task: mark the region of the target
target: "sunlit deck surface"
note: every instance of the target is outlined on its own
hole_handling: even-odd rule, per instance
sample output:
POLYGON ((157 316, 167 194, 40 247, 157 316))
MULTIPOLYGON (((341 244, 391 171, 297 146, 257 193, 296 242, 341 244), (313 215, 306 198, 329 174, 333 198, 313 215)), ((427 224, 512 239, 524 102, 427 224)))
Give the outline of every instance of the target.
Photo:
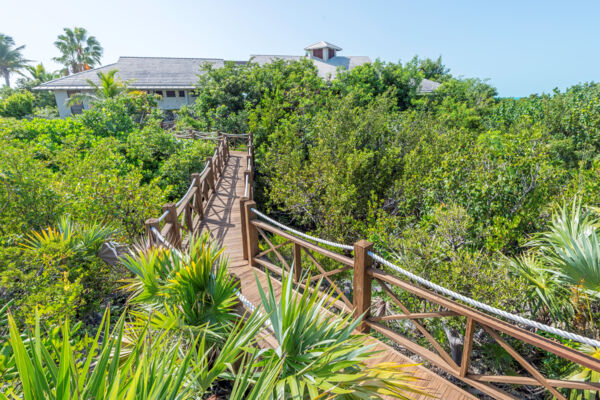
MULTIPOLYGON (((241 218, 239 200, 244 194, 244 169, 245 152, 231 151, 227 166, 216 186, 216 194, 212 196, 206 207, 204 220, 201 227, 203 231, 208 229, 214 239, 224 246, 231 263, 231 272, 240 278, 242 293, 255 305, 261 304, 255 276, 259 279, 263 287, 267 286, 265 273, 255 268, 250 267, 247 261, 243 259, 242 245, 241 218)), ((420 395, 413 395, 413 399, 429 399, 434 398, 447 400, 464 399, 477 399, 474 396, 433 372, 422 366, 411 366, 406 369, 406 373, 411 373, 420 379, 419 384, 430 396, 420 395)), ((403 364, 413 364, 415 362, 391 347, 376 339, 372 339, 380 353, 368 362, 371 364, 394 361, 403 364)), ((280 289, 280 285, 275 280, 275 290, 280 289)))

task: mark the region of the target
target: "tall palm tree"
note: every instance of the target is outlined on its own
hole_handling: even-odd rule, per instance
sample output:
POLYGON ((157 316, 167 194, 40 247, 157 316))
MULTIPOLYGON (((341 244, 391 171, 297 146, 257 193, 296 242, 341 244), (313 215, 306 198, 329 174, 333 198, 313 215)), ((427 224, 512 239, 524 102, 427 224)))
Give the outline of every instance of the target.
POLYGON ((64 34, 59 35, 57 40, 54 44, 62 54, 60 57, 55 57, 54 60, 64 65, 66 74, 80 72, 92 68, 100 63, 100 60, 103 53, 103 49, 95 36, 89 36, 87 30, 79 27, 72 28, 64 28, 64 34))
POLYGON ((14 72, 20 73, 20 70, 24 68, 29 60, 25 59, 21 53, 25 46, 15 47, 15 42, 13 38, 7 35, 0 33, 0 74, 4 77, 6 86, 10 87, 10 74, 14 72))

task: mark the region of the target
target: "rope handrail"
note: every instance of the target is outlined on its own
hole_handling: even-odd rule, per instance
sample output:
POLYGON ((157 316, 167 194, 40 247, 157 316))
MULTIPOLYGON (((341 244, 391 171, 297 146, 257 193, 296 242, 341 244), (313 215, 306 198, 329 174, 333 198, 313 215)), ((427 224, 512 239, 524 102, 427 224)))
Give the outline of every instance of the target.
POLYGON ((187 191, 180 199, 176 204, 176 207, 179 207, 183 201, 190 193, 195 187, 196 183, 196 178, 194 178, 191 183, 190 186, 187 191))
POLYGON ((352 250, 355 248, 352 246, 330 241, 309 235, 282 224, 275 220, 267 216, 254 208, 250 208, 256 215, 270 223, 296 235, 300 236, 306 239, 312 240, 319 243, 330 246, 340 248, 346 250, 352 250))
MULTIPOLYGON (((396 265, 385 259, 371 250, 366 253, 374 260, 390 268, 396 272, 424 286, 474 307, 479 308, 493 314, 500 316, 517 323, 535 328, 564 338, 596 347, 600 347, 600 341, 586 337, 541 323, 497 308, 478 301, 436 284, 396 265)), ((311 236, 280 223, 267 216, 254 208, 250 208, 256 215, 270 223, 296 235, 311 240, 327 245, 347 250, 354 250, 353 246, 338 243, 311 236)))
POLYGON ((245 184, 244 197, 246 197, 247 199, 249 192, 249 176, 247 173, 245 179, 245 184))
POLYGON ((600 341, 586 337, 557 328, 514 314, 508 312, 475 300, 434 283, 404 269, 386 260, 382 257, 371 251, 366 252, 376 261, 409 278, 433 290, 445 295, 461 301, 472 306, 503 317, 509 320, 557 335, 567 339, 590 345, 596 347, 600 347, 600 341))

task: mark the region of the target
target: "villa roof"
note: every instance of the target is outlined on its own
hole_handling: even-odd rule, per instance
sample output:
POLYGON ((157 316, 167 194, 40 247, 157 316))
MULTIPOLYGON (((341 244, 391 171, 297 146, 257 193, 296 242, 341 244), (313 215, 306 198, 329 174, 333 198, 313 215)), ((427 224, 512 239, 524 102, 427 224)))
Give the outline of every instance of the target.
POLYGON ((419 85, 418 92, 423 94, 426 93, 431 93, 435 91, 441 84, 442 83, 437 82, 427 79, 422 79, 419 85))
POLYGON ((294 61, 298 61, 302 59, 311 59, 316 66, 319 76, 326 79, 332 79, 336 77, 338 67, 348 70, 360 65, 371 62, 370 58, 366 56, 337 56, 326 60, 322 60, 314 57, 306 56, 284 55, 251 55, 251 62, 255 62, 261 66, 276 60, 294 61))
POLYGON ((304 48, 304 50, 308 51, 311 50, 323 48, 331 48, 337 51, 342 51, 342 48, 331 43, 324 41, 320 41, 304 48))
MULTIPOLYGON (((107 72, 117 68, 116 76, 121 80, 127 82, 129 87, 136 89, 194 89, 200 75, 205 72, 200 68, 205 64, 210 64, 215 68, 224 67, 226 60, 214 58, 182 58, 160 57, 120 57, 116 63, 111 64, 56 79, 39 85, 34 89, 41 90, 82 90, 91 89, 88 80, 99 83, 98 72, 107 72)), ((308 55, 252 55, 250 61, 262 66, 275 60, 296 61, 303 59, 310 59, 316 67, 319 76, 325 79, 333 79, 337 74, 339 67, 346 70, 371 62, 370 58, 366 56, 337 56, 324 60, 308 55)), ((441 84, 424 78, 419 85, 419 93, 430 93, 437 89, 441 84)), ((317 45, 334 46, 327 42, 323 41, 306 48, 308 49, 317 45)), ((245 64, 247 61, 232 61, 237 64, 245 64)))
POLYGON ((88 79, 94 82, 99 82, 97 72, 107 72, 113 69, 118 69, 117 76, 120 80, 128 82, 129 87, 139 89, 193 89, 198 79, 198 75, 202 74, 201 66, 207 63, 217 68, 224 67, 224 59, 201 58, 140 57, 120 57, 116 63, 111 64, 56 79, 39 85, 36 89, 41 90, 54 90, 59 89, 68 90, 89 89, 88 79))

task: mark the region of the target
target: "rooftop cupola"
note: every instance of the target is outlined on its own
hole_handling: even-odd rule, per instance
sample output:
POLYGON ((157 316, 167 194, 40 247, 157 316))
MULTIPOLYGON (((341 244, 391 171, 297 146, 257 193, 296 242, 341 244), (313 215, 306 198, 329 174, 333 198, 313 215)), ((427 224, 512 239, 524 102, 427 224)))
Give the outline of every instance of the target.
POLYGON ((305 50, 309 53, 311 57, 325 61, 335 57, 337 52, 342 50, 342 48, 325 41, 321 41, 306 47, 305 50))

